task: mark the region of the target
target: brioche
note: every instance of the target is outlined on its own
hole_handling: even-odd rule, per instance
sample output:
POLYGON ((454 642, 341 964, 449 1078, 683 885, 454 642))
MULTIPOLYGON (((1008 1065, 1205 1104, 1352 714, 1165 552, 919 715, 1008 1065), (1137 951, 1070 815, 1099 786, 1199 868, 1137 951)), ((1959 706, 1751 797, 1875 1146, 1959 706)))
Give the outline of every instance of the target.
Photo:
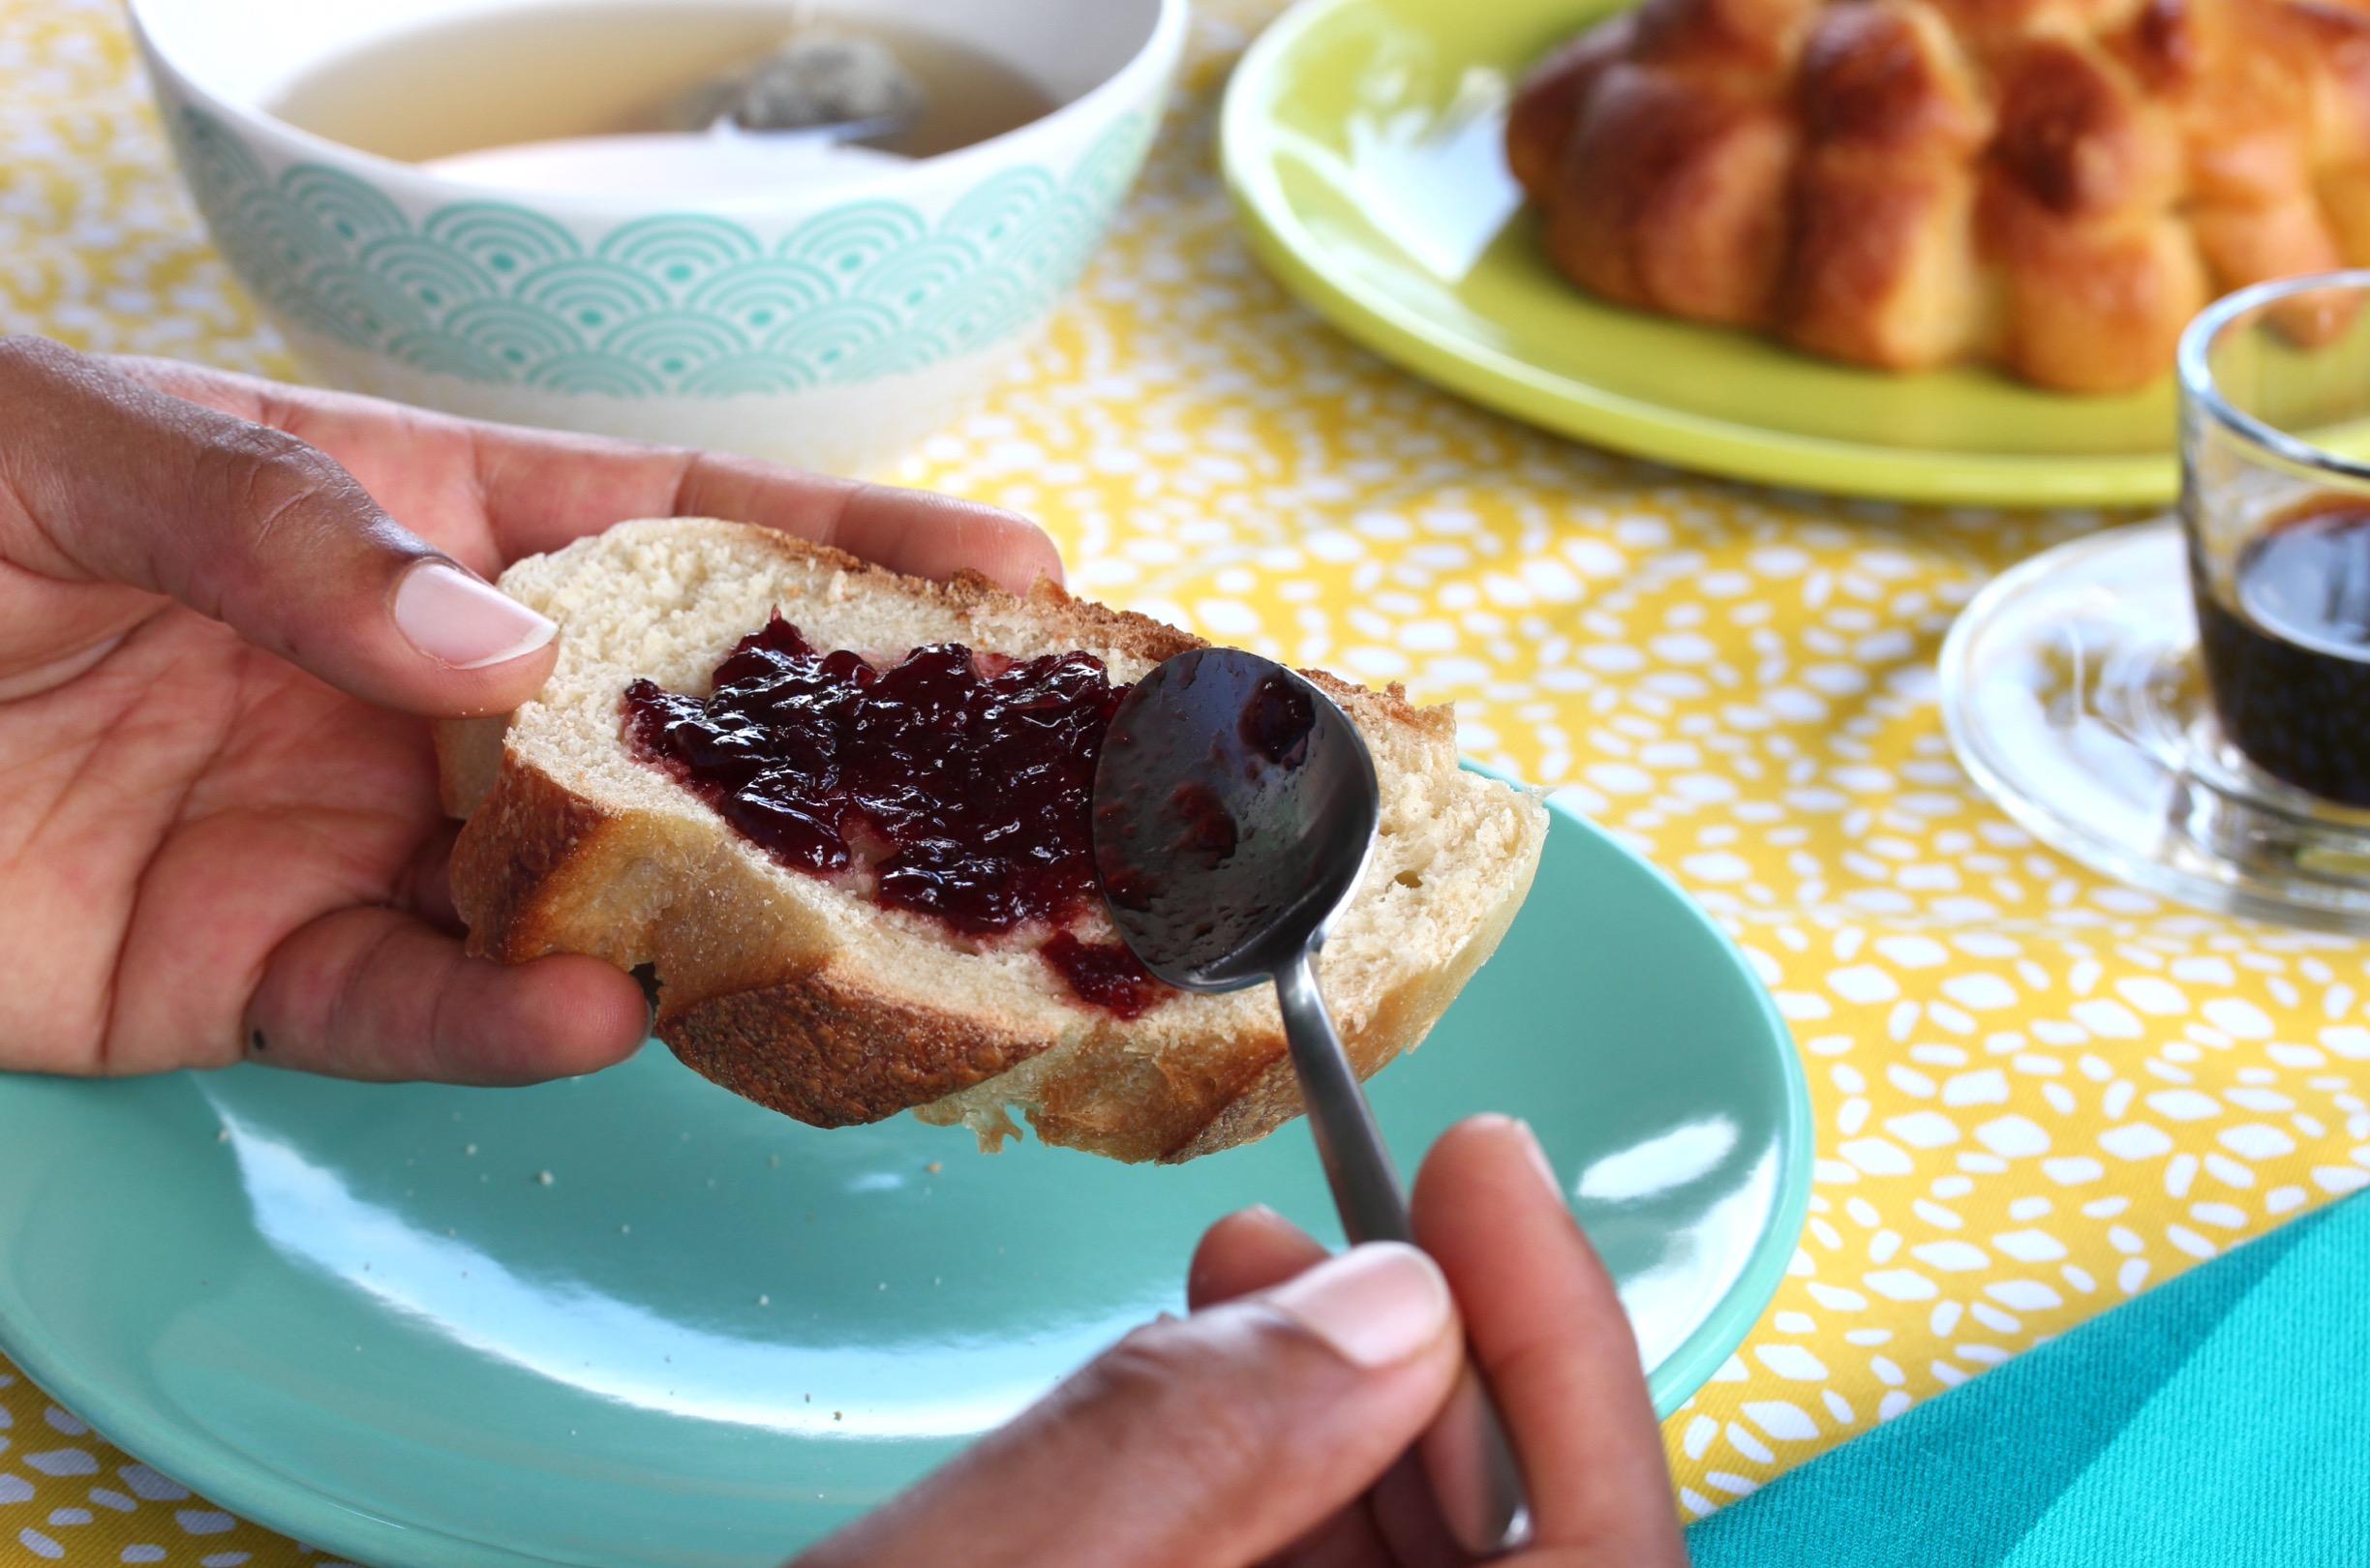
MULTIPOLYGON (((1575 282, 1609 300, 1699 321, 1762 328, 1811 353, 1896 372, 1988 360, 2041 387, 2090 394, 2134 390, 2170 370, 2181 328, 2214 294, 2273 278, 2370 262, 2370 0, 1651 0, 1602 23, 1537 68, 1514 102, 1505 142, 1510 168, 1543 212, 1548 255, 1575 282)), ((2326 298, 2293 305, 2280 324, 2305 345, 2328 341, 2351 320, 2326 298)))
MULTIPOLYGON (((1175 992, 1133 1019, 1081 1003, 1033 950, 1048 932, 967 939, 940 920, 875 903, 851 879, 790 869, 734 830, 713 807, 631 749, 623 730, 622 697, 636 678, 702 697, 720 659, 777 611, 815 646, 879 657, 948 641, 1019 659, 1082 648, 1124 683, 1200 641, 1158 622, 1077 600, 1046 582, 1023 601, 974 576, 927 584, 755 527, 700 520, 632 522, 506 571, 501 587, 562 626, 559 665, 541 695, 506 717, 441 725, 438 739, 447 810, 468 819, 452 858, 452 889, 474 952, 513 964, 562 951, 655 971, 658 1037, 688 1066, 735 1092, 818 1127, 870 1123, 911 1108, 928 1123, 969 1125, 989 1148, 1014 1131, 1017 1108, 1044 1140, 1127 1161, 1182 1161, 1258 1138, 1301 1110, 1271 987, 1207 996, 1175 992)), ((1415 1045, 1499 942, 1528 890, 1545 837, 1545 812, 1530 794, 1458 769, 1453 713, 1311 674, 1359 725, 1382 785, 1382 832, 1369 873, 1322 952, 1321 980, 1361 1077, 1415 1045)), ((1111 936, 1098 900, 1078 935, 1111 936)))

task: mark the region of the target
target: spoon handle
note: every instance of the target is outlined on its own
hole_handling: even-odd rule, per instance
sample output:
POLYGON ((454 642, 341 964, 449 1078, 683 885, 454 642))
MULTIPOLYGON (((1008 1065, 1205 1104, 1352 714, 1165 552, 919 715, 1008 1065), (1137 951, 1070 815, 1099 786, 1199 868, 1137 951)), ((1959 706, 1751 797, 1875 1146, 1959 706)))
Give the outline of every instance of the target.
POLYGON ((1322 1162, 1346 1233, 1352 1245, 1373 1241, 1413 1242, 1407 1201, 1393 1162, 1317 985, 1313 951, 1304 951, 1275 977, 1286 1034, 1322 1162))
MULTIPOLYGON (((1287 1039, 1320 1155, 1346 1234, 1352 1245, 1373 1241, 1413 1242, 1407 1201, 1389 1154, 1317 985, 1313 945, 1274 976, 1287 1039)), ((1520 1469, 1494 1402, 1469 1356, 1454 1391, 1418 1448, 1443 1521, 1463 1549, 1481 1558, 1502 1554, 1529 1544, 1531 1521, 1520 1469)))

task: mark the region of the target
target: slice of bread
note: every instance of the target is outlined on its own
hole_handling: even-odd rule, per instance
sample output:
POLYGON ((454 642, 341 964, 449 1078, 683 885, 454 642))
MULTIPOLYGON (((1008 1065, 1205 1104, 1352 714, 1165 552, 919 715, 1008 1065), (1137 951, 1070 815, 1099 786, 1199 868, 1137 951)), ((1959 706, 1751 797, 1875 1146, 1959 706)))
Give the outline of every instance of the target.
MULTIPOLYGON (((474 951, 512 963, 564 950, 656 972, 659 1036, 684 1063, 727 1088, 818 1127, 869 1123, 910 1108, 932 1124, 968 1123, 989 1148, 1018 1130, 1007 1112, 1018 1106, 1044 1140, 1128 1161, 1181 1161, 1259 1138, 1301 1110, 1271 987, 1172 998, 1129 1021, 1079 1002, 1032 950, 1032 937, 966 940, 934 920, 877 905, 849 883, 784 868, 667 774, 628 754, 621 700, 635 678, 703 697, 723 655, 777 610, 817 647, 891 655, 948 640, 1019 657, 1084 648, 1123 683, 1201 642, 1156 621, 1078 600, 1045 582, 1024 601, 977 577, 928 584, 754 527, 702 520, 630 522, 506 571, 501 587, 562 624, 560 663, 542 695, 504 719, 446 723, 438 733, 447 809, 469 819, 452 859, 452 885, 474 951)), ((1312 674, 1355 720, 1372 749, 1382 791, 1382 835, 1368 876, 1322 952, 1320 979, 1361 1077, 1416 1044, 1501 939, 1529 889, 1545 837, 1546 813, 1531 795, 1458 768, 1453 714, 1312 674)))

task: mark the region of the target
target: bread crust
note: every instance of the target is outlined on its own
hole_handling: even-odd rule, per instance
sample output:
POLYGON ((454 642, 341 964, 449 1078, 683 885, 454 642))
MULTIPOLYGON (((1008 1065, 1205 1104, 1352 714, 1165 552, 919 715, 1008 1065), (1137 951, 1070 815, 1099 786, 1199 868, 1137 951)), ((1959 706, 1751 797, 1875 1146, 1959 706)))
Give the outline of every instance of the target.
POLYGON ((583 901, 582 887, 592 880, 623 825, 619 817, 567 789, 533 767, 505 762, 454 848, 450 874, 456 904, 470 924, 469 951, 514 965, 567 949, 567 916, 583 901))
POLYGON ((657 1032, 678 1057, 700 1073, 746 1098, 816 1127, 833 1128, 872 1123, 998 1076, 1053 1042, 995 1020, 885 994, 846 963, 828 962, 796 978, 687 1001, 662 1012, 657 1032))
MULTIPOLYGON (((592 953, 627 969, 654 969, 659 989, 654 1033, 686 1066, 738 1094, 817 1127, 864 1125, 914 1108, 931 1123, 971 1122, 992 1143, 1001 1106, 963 1098, 978 1089, 991 1101, 1025 1069, 1028 1118, 1043 1140, 1129 1161, 1188 1159, 1261 1137, 1302 1109, 1273 1009, 1247 1029, 1237 1009, 1229 1027, 1148 1048, 1146 1031, 1082 1006, 1031 1016, 937 999, 852 958, 844 945, 784 905, 780 880, 720 825, 684 824, 589 798, 532 760, 499 725, 457 723, 439 727, 440 758, 447 802, 470 815, 454 853, 451 883, 473 953, 515 964, 557 952, 592 953)), ((1045 582, 1023 600, 976 576, 928 585, 783 535, 742 528, 734 546, 844 573, 849 591, 892 591, 965 614, 989 634, 997 623, 1024 619, 1043 637, 1152 664, 1206 644, 1173 626, 1081 600, 1045 582)), ((1497 944, 1529 889, 1536 843, 1495 906, 1442 965, 1416 969, 1344 1027, 1345 1042, 1362 1077, 1413 1047, 1497 944)), ((1397 686, 1380 693, 1309 672, 1366 730, 1403 725, 1435 748, 1454 741, 1451 711, 1412 709, 1397 686)))

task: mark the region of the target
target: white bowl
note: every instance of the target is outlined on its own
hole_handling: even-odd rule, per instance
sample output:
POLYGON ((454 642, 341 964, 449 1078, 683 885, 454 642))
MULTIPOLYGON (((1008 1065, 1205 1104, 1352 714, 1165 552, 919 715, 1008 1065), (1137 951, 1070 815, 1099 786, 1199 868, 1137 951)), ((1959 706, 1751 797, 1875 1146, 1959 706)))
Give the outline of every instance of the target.
POLYGON ((133 18, 178 159, 220 249, 311 373, 329 383, 487 419, 742 451, 830 470, 854 471, 888 460, 956 415, 1012 362, 1081 270, 1134 179, 1156 128, 1183 44, 1188 0, 833 0, 828 12, 930 32, 988 53, 1044 88, 1059 107, 1030 125, 967 148, 828 183, 674 200, 492 189, 340 145, 278 120, 262 108, 313 67, 375 40, 467 15, 528 9, 532 0, 132 0, 133 18))

